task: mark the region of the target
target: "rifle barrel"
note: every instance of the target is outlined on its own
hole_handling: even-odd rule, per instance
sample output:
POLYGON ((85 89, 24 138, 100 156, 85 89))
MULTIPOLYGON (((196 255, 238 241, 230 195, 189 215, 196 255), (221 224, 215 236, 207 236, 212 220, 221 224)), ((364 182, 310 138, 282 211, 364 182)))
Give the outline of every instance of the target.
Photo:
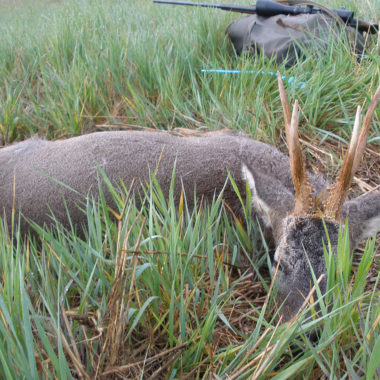
MULTIPOLYGON (((255 6, 244 6, 229 4, 221 4, 201 3, 188 1, 172 0, 153 0, 154 3, 177 5, 192 6, 221 9, 222 10, 248 14, 255 14, 265 17, 269 17, 280 14, 289 15, 310 14, 321 13, 326 14, 324 10, 318 8, 310 7, 303 8, 298 5, 294 6, 289 6, 270 0, 258 0, 255 6)), ((379 25, 374 23, 366 22, 358 19, 354 19, 354 12, 343 8, 339 9, 334 9, 331 11, 341 18, 344 22, 360 31, 363 31, 374 34, 379 32, 379 25)))
POLYGON ((228 4, 215 4, 201 3, 184 1, 160 0, 153 0, 153 3, 169 4, 174 5, 196 6, 200 7, 211 8, 215 8, 227 11, 250 14, 255 14, 256 12, 256 6, 243 6, 228 4))

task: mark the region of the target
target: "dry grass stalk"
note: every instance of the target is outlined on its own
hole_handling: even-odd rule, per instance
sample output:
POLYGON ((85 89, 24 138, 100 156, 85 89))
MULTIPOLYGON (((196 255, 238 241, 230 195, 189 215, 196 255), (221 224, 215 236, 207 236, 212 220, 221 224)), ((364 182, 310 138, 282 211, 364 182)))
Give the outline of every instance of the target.
POLYGON ((67 333, 70 340, 71 345, 73 352, 74 355, 77 360, 78 363, 81 363, 81 360, 74 337, 72 333, 72 329, 71 328, 66 314, 64 308, 62 304, 61 305, 61 314, 64 324, 66 328, 67 333))
MULTIPOLYGON (((70 358, 79 378, 84 378, 90 380, 91 378, 87 373, 84 368, 81 362, 76 356, 70 347, 62 331, 59 331, 60 339, 61 339, 63 348, 66 354, 70 358)), ((50 324, 55 332, 56 333, 58 339, 58 332, 54 323, 50 322, 50 324)))
MULTIPOLYGON (((97 368, 97 374, 102 360, 106 361, 106 367, 115 365, 120 358, 121 345, 124 340, 124 334, 122 333, 126 327, 126 318, 128 318, 128 314, 130 303, 130 297, 132 297, 132 289, 134 285, 136 268, 137 268, 137 255, 133 255, 133 266, 127 305, 125 303, 127 276, 126 266, 127 254, 120 249, 117 253, 115 276, 110 298, 106 310, 103 323, 106 327, 105 339, 97 368)), ((130 228, 126 234, 122 246, 125 251, 129 236, 138 219, 137 217, 131 224, 130 228)), ((137 251, 141 240, 142 233, 145 223, 144 218, 139 234, 139 236, 134 249, 137 251)), ((123 228, 119 227, 119 237, 123 228)), ((122 219, 119 219, 119 226, 122 224, 122 219)), ((129 220, 129 212, 127 218, 129 220)))
POLYGON ((173 353, 183 350, 188 344, 189 343, 185 343, 180 345, 164 351, 152 357, 145 359, 132 363, 111 368, 110 368, 106 370, 102 373, 102 376, 109 376, 113 375, 117 373, 124 373, 130 370, 135 367, 146 366, 146 365, 157 361, 160 360, 166 356, 173 353))

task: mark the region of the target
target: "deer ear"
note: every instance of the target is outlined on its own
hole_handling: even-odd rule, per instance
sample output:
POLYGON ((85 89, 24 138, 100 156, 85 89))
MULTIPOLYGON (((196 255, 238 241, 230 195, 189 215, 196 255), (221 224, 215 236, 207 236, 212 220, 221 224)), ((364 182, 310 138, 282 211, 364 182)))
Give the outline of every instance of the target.
POLYGON ((253 171, 249 166, 242 164, 242 178, 247 182, 251 192, 252 202, 252 208, 258 215, 266 227, 271 228, 276 241, 278 239, 282 232, 283 221, 286 217, 294 208, 294 196, 281 182, 258 171, 253 171))
POLYGON ((344 218, 348 217, 351 240, 354 248, 363 240, 373 236, 376 232, 380 231, 380 191, 366 193, 361 196, 346 202, 345 203, 342 209, 342 214, 344 218))

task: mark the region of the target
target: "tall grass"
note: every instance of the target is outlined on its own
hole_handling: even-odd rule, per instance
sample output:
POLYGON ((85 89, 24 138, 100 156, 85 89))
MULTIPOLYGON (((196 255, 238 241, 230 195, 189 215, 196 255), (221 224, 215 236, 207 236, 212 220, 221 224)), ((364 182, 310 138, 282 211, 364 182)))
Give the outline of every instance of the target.
MULTIPOLYGON (((347 48, 334 46, 322 60, 311 55, 302 63, 288 70, 265 59, 243 59, 235 56, 224 32, 227 23, 237 17, 227 12, 153 4, 149 1, 118 0, 114 2, 77 0, 70 2, 48 4, 36 2, 29 18, 21 3, 11 12, 12 22, 3 14, 0 55, 0 77, 1 131, 7 143, 39 131, 50 137, 78 134, 91 130, 98 124, 134 124, 165 129, 178 126, 215 128, 228 127, 274 141, 281 118, 277 88, 273 76, 244 74, 237 76, 200 73, 202 69, 221 68, 279 71, 306 84, 304 89, 291 89, 291 97, 297 97, 310 127, 326 128, 330 126, 346 138, 351 129, 354 107, 368 98, 379 82, 378 49, 376 38, 371 43, 364 61, 359 64, 347 48)), ((378 5, 369 4, 367 14, 360 8, 359 17, 375 19, 378 5)), ((370 139, 378 141, 379 127, 376 123, 370 139)), ((358 6, 351 2, 353 9, 358 6)))
MULTIPOLYGON (((379 377, 380 331, 379 274, 367 282, 377 247, 374 238, 368 242, 357 264, 350 255, 347 234, 340 239, 337 255, 326 249, 328 293, 322 296, 317 285, 309 303, 297 318, 286 325, 277 323, 274 293, 271 288, 269 272, 271 256, 257 224, 249 218, 249 207, 244 221, 227 217, 221 197, 188 211, 184 201, 177 205, 172 196, 166 201, 154 180, 140 205, 124 191, 112 190, 117 208, 110 211, 102 196, 98 202, 88 198, 85 204, 87 223, 82 234, 58 225, 49 229, 34 225, 35 233, 28 239, 0 224, 0 377, 9 379, 24 378, 126 377, 131 378, 231 378, 371 378, 379 377), (316 333, 319 339, 313 342, 310 337, 316 333)), ((304 61, 289 69, 261 57, 254 59, 235 56, 224 34, 225 26, 237 16, 217 11, 153 5, 149 0, 87 0, 48 2, 36 1, 0 3, 0 132, 6 144, 37 133, 53 138, 76 135, 101 128, 150 127, 162 129, 227 127, 273 143, 281 141, 283 123, 277 87, 273 76, 245 74, 235 76, 201 73, 202 69, 219 68, 276 71, 306 84, 305 88, 287 87, 290 98, 299 98, 303 116, 303 133, 312 140, 347 141, 351 132, 355 107, 368 101, 380 81, 379 40, 374 36, 363 60, 358 62, 342 44, 334 45, 323 55, 308 54, 304 61)), ((363 19, 380 19, 379 3, 362 0, 344 3, 363 19)), ((377 113, 369 139, 374 150, 379 148, 380 126, 377 113)), ((329 6, 340 7, 339 1, 328 1, 329 6)))
MULTIPOLYGON (((34 225, 38 239, 23 240, 17 232, 12 240, 1 232, 0 270, 2 281, 0 300, 0 347, 1 373, 4 378, 76 377, 115 376, 138 377, 144 373, 144 377, 179 378, 229 377, 235 379, 276 377, 285 379, 300 373, 304 376, 351 377, 373 374, 379 364, 379 300, 377 291, 365 291, 366 277, 374 255, 375 239, 368 242, 355 275, 351 279, 352 261, 349 252, 347 232, 341 239, 336 256, 327 249, 328 277, 327 297, 322 296, 317 286, 314 299, 298 317, 286 325, 276 324, 273 294, 267 295, 268 272, 260 282, 253 282, 251 271, 238 260, 247 248, 239 235, 239 229, 224 212, 220 198, 198 210, 188 211, 183 202, 177 207, 172 196, 166 201, 157 185, 153 184, 146 194, 143 206, 138 207, 128 193, 114 193, 119 208, 111 211, 101 199, 97 204, 88 200, 86 233, 81 239, 75 232, 58 227, 48 230, 34 225), (320 338, 313 344, 308 338, 317 330, 320 338), (322 312, 310 319, 317 304, 322 312)), ((261 232, 250 221, 247 229, 254 241, 261 232)))

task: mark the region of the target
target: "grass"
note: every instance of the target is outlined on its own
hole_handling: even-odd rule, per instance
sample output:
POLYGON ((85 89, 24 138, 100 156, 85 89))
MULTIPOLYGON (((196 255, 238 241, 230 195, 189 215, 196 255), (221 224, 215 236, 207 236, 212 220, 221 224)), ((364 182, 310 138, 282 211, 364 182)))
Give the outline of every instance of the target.
MULTIPOLYGON (((306 320, 310 306, 288 325, 277 324, 274 295, 270 290, 270 251, 261 242, 261 232, 255 222, 248 220, 245 227, 226 217, 221 198, 195 212, 164 198, 156 184, 151 185, 142 208, 126 193, 114 192, 118 209, 110 211, 104 201, 87 200, 86 211, 88 221, 84 237, 58 225, 50 230, 37 227, 35 237, 22 238, 17 231, 8 232, 3 222, 0 227, 0 378, 82 378, 104 377, 189 379, 200 378, 374 378, 379 376, 380 341, 378 247, 375 239, 370 240, 358 255, 350 256, 346 236, 342 237, 336 257, 326 250, 328 266, 328 294, 323 298, 317 288, 311 300, 321 307, 321 316, 306 320), (318 328, 320 339, 313 345, 307 337, 318 328), (244 264, 250 260, 254 270, 244 264)), ((290 99, 299 99, 303 117, 301 125, 303 139, 319 150, 308 149, 309 156, 320 170, 330 172, 336 170, 341 149, 349 139, 357 104, 365 106, 380 82, 379 39, 372 38, 364 61, 358 62, 343 45, 334 46, 323 56, 308 55, 304 61, 289 69, 261 57, 254 59, 234 56, 223 29, 236 15, 217 11, 153 5, 149 0, 131 1, 86 0, 50 2, 37 1, 0 3, 0 138, 7 144, 38 133, 49 138, 67 137, 101 129, 141 127, 172 129, 177 127, 214 129, 227 127, 277 145, 283 150, 283 121, 276 82, 272 76, 244 74, 236 76, 201 73, 201 69, 217 68, 278 71, 306 83, 305 88, 287 88, 290 99), (332 151, 332 161, 323 151, 327 145, 332 151)), ((365 189, 375 187, 370 178, 379 178, 380 123, 377 112, 369 138, 368 174, 355 183, 365 189)), ((355 10, 358 17, 374 21, 380 18, 379 3, 363 0, 342 2, 330 1, 325 4, 355 10)))

